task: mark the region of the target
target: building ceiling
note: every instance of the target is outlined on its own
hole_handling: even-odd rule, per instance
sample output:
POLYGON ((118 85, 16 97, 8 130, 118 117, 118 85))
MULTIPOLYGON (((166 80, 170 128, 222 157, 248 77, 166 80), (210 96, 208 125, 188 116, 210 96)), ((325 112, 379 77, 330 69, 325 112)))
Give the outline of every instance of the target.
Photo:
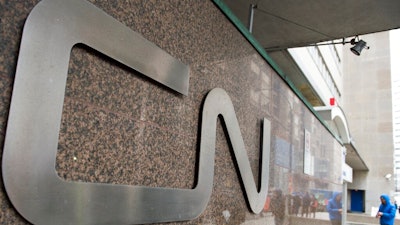
POLYGON ((362 0, 308 1, 286 0, 223 0, 225 3, 233 12, 245 25, 249 25, 250 4, 255 4, 252 31, 254 36, 263 47, 268 51, 279 49, 284 49, 294 47, 300 47, 319 42, 352 37, 359 35, 384 31, 400 28, 400 1, 396 0, 385 0, 381 1, 373 0, 362 0))
POLYGON ((249 28, 250 14, 251 5, 254 5, 252 29, 252 33, 255 38, 282 70, 286 76, 312 106, 323 106, 323 102, 316 93, 310 84, 289 54, 286 49, 296 47, 302 47, 325 41, 330 41, 344 38, 348 41, 355 36, 400 28, 400 1, 396 0, 385 0, 381 1, 373 0, 353 0, 317 1, 277 0, 222 0, 233 13, 243 24, 249 28))

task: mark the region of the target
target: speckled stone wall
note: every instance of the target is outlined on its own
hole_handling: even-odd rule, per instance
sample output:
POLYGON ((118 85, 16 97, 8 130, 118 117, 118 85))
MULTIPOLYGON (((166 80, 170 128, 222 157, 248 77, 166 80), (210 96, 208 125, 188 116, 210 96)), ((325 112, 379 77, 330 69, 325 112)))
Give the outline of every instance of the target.
MULTIPOLYGON (((272 121, 271 154, 269 184, 270 189, 281 189, 289 201, 290 194, 303 192, 318 193, 314 190, 340 191, 340 146, 326 129, 271 67, 238 31, 212 1, 182 1, 178 0, 162 1, 143 0, 121 1, 90 1, 98 7, 190 67, 190 84, 188 96, 181 95, 167 88, 83 45, 74 46, 71 53, 59 139, 56 170, 60 178, 69 181, 76 181, 181 188, 193 188, 196 184, 197 159, 199 148, 199 128, 202 103, 207 93, 215 87, 224 88, 232 100, 255 178, 258 179, 261 122, 264 117, 272 121), (304 133, 306 129, 311 134, 312 174, 304 174, 304 133)), ((218 120, 214 180, 212 196, 205 211, 195 220, 170 224, 273 224, 274 218, 269 209, 260 214, 252 214, 247 204, 229 142, 222 120, 218 120)), ((29 13, 38 1, 32 0, 0 0, 0 102, 0 146, 4 145, 8 115, 23 25, 29 13)), ((0 224, 29 224, 13 207, 7 196, 1 179, 1 199, 0 224)), ((286 218, 290 213, 290 207, 286 206, 286 218)), ((296 220, 287 220, 296 225, 296 220)))

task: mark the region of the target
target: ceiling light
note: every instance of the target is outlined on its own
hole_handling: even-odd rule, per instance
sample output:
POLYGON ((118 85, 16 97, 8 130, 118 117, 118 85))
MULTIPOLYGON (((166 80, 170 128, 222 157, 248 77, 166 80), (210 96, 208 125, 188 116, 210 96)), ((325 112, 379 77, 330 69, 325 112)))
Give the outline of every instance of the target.
POLYGON ((366 46, 366 42, 362 40, 360 40, 354 44, 356 45, 354 46, 350 49, 354 54, 358 56, 360 55, 362 50, 365 48, 370 49, 368 48, 370 47, 366 46))

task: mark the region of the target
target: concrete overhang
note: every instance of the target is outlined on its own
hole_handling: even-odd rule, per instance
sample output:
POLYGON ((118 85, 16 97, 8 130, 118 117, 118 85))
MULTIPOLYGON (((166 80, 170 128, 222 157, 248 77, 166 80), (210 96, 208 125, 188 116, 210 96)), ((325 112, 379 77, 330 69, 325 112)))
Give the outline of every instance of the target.
MULTIPOLYGON (((252 34, 262 48, 266 50, 268 54, 281 69, 285 75, 302 94, 309 103, 313 106, 324 106, 323 102, 308 81, 302 72, 296 66, 287 50, 289 48, 309 46, 316 43, 341 39, 348 41, 356 35, 368 34, 400 28, 400 1, 396 0, 387 0, 383 1, 369 0, 363 0, 309 1, 278 0, 221 0, 243 24, 250 29, 251 8, 252 10, 252 34)), ((347 44, 349 49, 352 46, 347 44)))
POLYGON ((307 101, 313 106, 325 106, 323 101, 318 94, 314 89, 309 81, 303 72, 299 67, 296 62, 287 50, 279 50, 281 51, 276 51, 268 53, 271 58, 276 62, 285 74, 285 75, 302 94, 307 101))
POLYGON ((344 144, 346 148, 346 157, 345 161, 353 170, 360 171, 367 171, 369 170, 367 166, 362 158, 359 154, 354 145, 353 141, 349 142, 351 143, 346 143, 344 144))
POLYGON ((250 8, 251 4, 255 5, 253 12, 252 34, 262 46, 268 51, 284 49, 296 47, 301 47, 320 42, 353 37, 357 35, 361 35, 400 28, 400 1, 396 0, 386 0, 382 1, 372 0, 353 0, 317 1, 274 0, 222 0, 242 22, 245 26, 249 24, 250 12, 250 8))
POLYGON ((348 126, 347 120, 343 111, 340 107, 334 106, 324 106, 322 107, 314 107, 314 110, 319 113, 322 119, 324 119, 332 130, 337 134, 346 148, 346 157, 345 162, 354 170, 362 170, 367 171, 368 167, 358 152, 351 137, 350 132, 348 126))

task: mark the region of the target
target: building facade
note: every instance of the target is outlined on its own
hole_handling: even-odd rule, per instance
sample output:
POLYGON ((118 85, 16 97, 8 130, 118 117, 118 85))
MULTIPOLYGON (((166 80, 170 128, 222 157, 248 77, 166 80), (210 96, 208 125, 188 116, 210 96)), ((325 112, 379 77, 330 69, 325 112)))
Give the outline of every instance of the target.
MULTIPOLYGON (((397 65, 397 63, 400 58, 398 51, 400 47, 397 43, 397 41, 400 37, 400 30, 394 30, 390 32, 391 59, 391 68, 392 88, 393 110, 393 129, 394 151, 394 165, 395 169, 394 172, 395 192, 400 192, 400 101, 397 99, 400 99, 400 70, 397 65)), ((395 195, 398 197, 398 194, 395 195)))
POLYGON ((1 108, 0 123, 2 166, 0 224, 142 224, 146 223, 195 224, 273 224, 275 220, 283 219, 290 224, 329 224, 326 205, 333 193, 342 191, 343 143, 273 61, 221 1, 162 1, 155 3, 151 1, 40 1, 33 0, 20 2, 9 1, 2 3, 0 71, 1 108), (318 217, 314 217, 308 197, 316 197, 318 217), (294 201, 298 196, 304 201, 298 206, 294 201))
POLYGON ((361 205, 355 199, 364 199, 361 210, 367 213, 371 212, 372 207, 378 207, 380 203, 379 196, 384 193, 394 197, 394 182, 392 178, 393 171, 393 152, 392 99, 390 53, 389 31, 361 36, 372 47, 368 50, 363 50, 361 57, 356 57, 349 51, 344 51, 344 89, 343 108, 346 112, 350 130, 356 146, 368 166, 369 170, 365 171, 354 171, 354 182, 348 185, 350 199, 353 199, 352 204, 356 207, 361 205))
MULTIPOLYGON (((396 137, 394 128, 392 133, 392 123, 396 126, 396 118, 394 114, 392 122, 392 102, 396 105, 396 101, 392 101, 391 67, 389 32, 384 32, 361 36, 372 48, 362 52, 361 56, 356 56, 349 51, 350 45, 342 45, 340 40, 332 41, 339 44, 319 43, 322 45, 291 49, 287 50, 309 82, 315 87, 314 91, 319 97, 319 101, 314 101, 314 106, 322 105, 326 106, 330 104, 341 107, 344 112, 352 145, 366 165, 361 167, 353 166, 353 181, 348 183, 347 200, 346 204, 349 211, 354 212, 363 212, 369 214, 372 208, 379 206, 379 199, 375 197, 383 193, 389 194, 395 200, 395 190, 393 176, 393 168, 396 164, 396 150, 394 156, 395 162, 393 166, 393 142, 396 143, 396 139, 392 140, 392 134, 396 137), (375 149, 379 149, 379 157, 376 157, 377 153, 375 149), (330 98, 335 101, 329 102, 330 98)), ((327 121, 333 129, 336 123, 327 121)), ((352 153, 348 149, 349 156, 352 153)), ((393 79, 394 84, 397 79, 393 79)))

